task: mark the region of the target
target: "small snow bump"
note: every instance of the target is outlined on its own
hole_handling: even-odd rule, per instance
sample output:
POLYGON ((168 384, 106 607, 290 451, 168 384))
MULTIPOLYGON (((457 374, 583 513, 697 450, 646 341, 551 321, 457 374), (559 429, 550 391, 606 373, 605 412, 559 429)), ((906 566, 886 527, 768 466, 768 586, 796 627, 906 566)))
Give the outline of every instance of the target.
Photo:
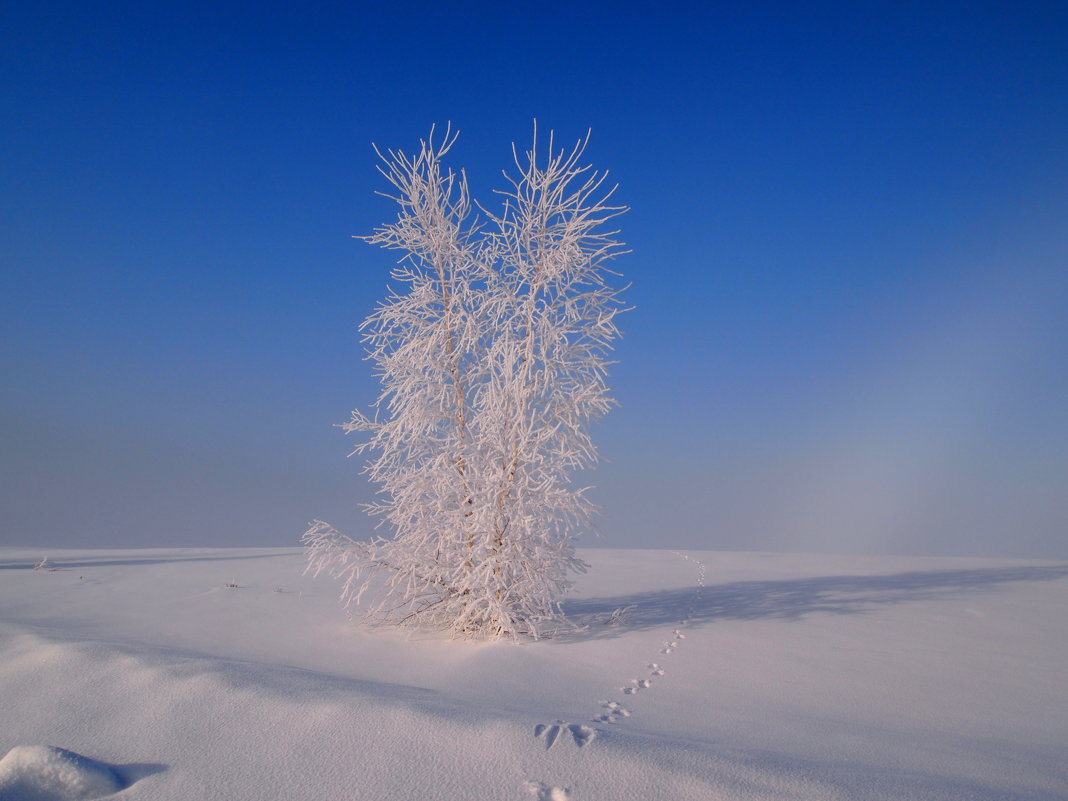
POLYGON ((108 765, 60 748, 44 745, 15 746, 0 761, 0 801, 86 801, 119 792, 125 785, 114 769, 108 765))

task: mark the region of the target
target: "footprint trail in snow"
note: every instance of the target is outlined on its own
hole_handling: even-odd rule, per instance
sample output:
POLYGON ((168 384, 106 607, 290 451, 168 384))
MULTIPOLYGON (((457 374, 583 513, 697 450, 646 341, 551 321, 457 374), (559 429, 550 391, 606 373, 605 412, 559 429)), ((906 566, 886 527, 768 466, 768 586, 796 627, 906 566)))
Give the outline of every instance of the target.
POLYGON ((599 723, 616 723, 622 718, 630 716, 631 712, 617 702, 613 701, 601 701, 602 713, 596 717, 592 719, 592 722, 599 723))
MULTIPOLYGON (((701 561, 683 553, 673 552, 682 559, 694 563, 698 569, 697 587, 677 627, 672 630, 672 639, 664 641, 659 653, 665 655, 673 653, 687 637, 683 629, 689 625, 703 592, 706 573, 705 565, 701 561)), ((647 676, 640 676, 632 679, 619 689, 626 695, 634 695, 651 687, 654 680, 665 675, 665 669, 657 662, 652 662, 647 665, 649 672, 647 676)), ((592 719, 595 722, 618 723, 618 717, 608 720, 604 713, 592 719)), ((602 702, 602 707, 618 702, 602 702)))
POLYGON ((545 739, 547 750, 553 747, 562 735, 569 734, 576 745, 581 748, 588 744, 596 735, 596 729, 580 724, 569 724, 563 721, 558 721, 554 724, 539 724, 534 727, 534 737, 545 739))
MULTIPOLYGON (((684 630, 690 623, 703 594, 707 567, 698 559, 679 552, 672 552, 677 556, 696 565, 698 573, 697 587, 676 627, 672 631, 670 640, 664 641, 659 653, 665 656, 673 653, 686 638, 684 630)), ((578 748, 583 748, 596 737, 598 730, 581 724, 572 724, 559 720, 552 724, 539 724, 534 727, 534 738, 544 739, 548 751, 562 738, 572 740, 578 748)), ((619 689, 625 695, 632 696, 653 687, 653 681, 664 676, 666 672, 661 663, 653 661, 647 665, 648 674, 631 679, 619 689)), ((593 724, 616 724, 633 714, 618 701, 609 699, 600 702, 601 712, 590 719, 593 724)), ((571 801, 571 789, 554 787, 538 782, 527 781, 524 786, 539 801, 571 801)), ((628 611, 634 607, 626 607, 628 611)))

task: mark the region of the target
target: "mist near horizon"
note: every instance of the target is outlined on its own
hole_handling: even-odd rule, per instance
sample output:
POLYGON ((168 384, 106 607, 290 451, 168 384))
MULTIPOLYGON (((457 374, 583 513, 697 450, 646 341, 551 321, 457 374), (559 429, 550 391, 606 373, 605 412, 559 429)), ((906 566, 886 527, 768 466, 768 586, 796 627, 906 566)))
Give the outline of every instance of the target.
MULTIPOLYGON (((1063 376, 1048 370, 1060 360, 1065 338, 1065 281, 1051 269, 1047 279, 1028 286, 1000 277, 931 303, 928 328, 908 328, 871 345, 851 364, 828 365, 832 375, 804 386, 767 375, 780 389, 754 397, 716 376, 681 372, 678 382, 689 390, 660 391, 672 365, 627 363, 628 337, 619 348, 620 407, 594 429, 607 461, 576 479, 596 486, 592 496, 603 509, 600 534, 584 534, 579 546, 1068 558, 1064 407, 1068 396, 1063 376), (693 395, 743 406, 727 414, 703 414, 693 395), (656 380, 639 381, 646 367, 656 380)), ((150 425, 77 428, 62 420, 5 419, 6 457, 21 468, 4 482, 4 544, 80 547, 296 545, 301 527, 312 517, 328 517, 358 539, 384 534, 358 507, 372 497, 360 457, 345 458, 354 442, 332 427, 328 410, 319 409, 319 419, 290 419, 287 459, 280 459, 235 421, 230 437, 251 450, 235 454, 223 429, 214 444, 185 443, 150 425)), ((337 396, 334 420, 344 419, 344 398, 337 396)), ((370 368, 355 358, 349 368, 357 376, 370 368)))

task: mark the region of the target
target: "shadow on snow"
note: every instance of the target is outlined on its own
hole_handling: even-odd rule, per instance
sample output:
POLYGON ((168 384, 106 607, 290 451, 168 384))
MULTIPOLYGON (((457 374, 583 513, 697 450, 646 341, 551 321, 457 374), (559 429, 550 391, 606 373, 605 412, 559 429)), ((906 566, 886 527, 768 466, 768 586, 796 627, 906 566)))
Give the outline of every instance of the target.
POLYGON ((557 639, 594 639, 615 637, 627 631, 678 624, 685 618, 696 624, 722 620, 756 620, 763 619, 796 620, 811 614, 860 614, 883 606, 918 601, 943 599, 994 590, 1005 583, 1056 580, 1068 577, 1068 565, 965 569, 864 576, 838 576, 766 581, 751 581, 586 599, 569 599, 563 603, 563 612, 581 630, 558 633, 557 639))
MULTIPOLYGON (((50 561, 50 570, 60 571, 77 568, 98 567, 119 567, 190 562, 205 562, 264 559, 282 557, 295 557, 302 556, 301 552, 291 549, 286 552, 232 555, 167 555, 124 558, 120 556, 111 556, 96 558, 89 556, 81 556, 71 559, 58 558, 54 563, 50 561)), ((36 559, 19 558, 15 559, 0 560, 0 570, 31 570, 42 560, 36 559)))

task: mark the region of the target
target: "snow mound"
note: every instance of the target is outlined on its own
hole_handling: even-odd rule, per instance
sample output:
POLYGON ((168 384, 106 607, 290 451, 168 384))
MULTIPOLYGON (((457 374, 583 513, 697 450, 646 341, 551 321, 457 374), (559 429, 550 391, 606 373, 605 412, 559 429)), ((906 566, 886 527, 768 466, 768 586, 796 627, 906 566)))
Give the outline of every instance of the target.
POLYGON ((0 761, 0 801, 86 801, 115 793, 123 789, 124 783, 110 766, 69 751, 52 746, 35 745, 14 747, 0 761))

